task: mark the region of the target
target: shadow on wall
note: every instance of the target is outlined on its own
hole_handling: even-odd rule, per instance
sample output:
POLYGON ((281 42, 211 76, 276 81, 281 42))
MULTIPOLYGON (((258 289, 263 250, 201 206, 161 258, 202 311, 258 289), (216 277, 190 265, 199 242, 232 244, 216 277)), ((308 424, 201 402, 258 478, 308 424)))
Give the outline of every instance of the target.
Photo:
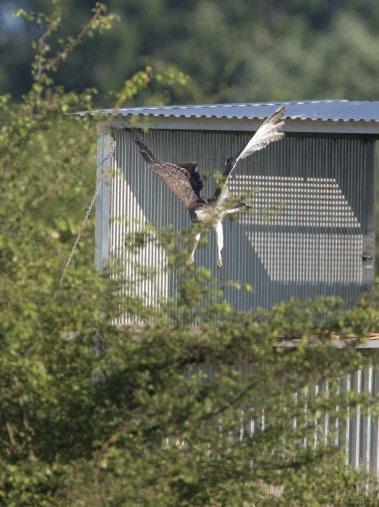
MULTIPOLYGON (((253 213, 240 215, 238 219, 225 222, 224 268, 218 272, 215 261, 216 249, 214 234, 210 231, 208 245, 200 248, 196 256, 196 262, 207 267, 223 282, 233 280, 252 285, 253 292, 240 291, 230 286, 225 289, 225 297, 239 310, 249 310, 259 307, 270 307, 277 302, 293 296, 303 298, 319 295, 338 295, 349 301, 356 299, 363 284, 362 254, 363 246, 363 225, 365 218, 365 194, 367 186, 363 139, 287 137, 284 141, 273 145, 242 162, 231 183, 232 192, 252 195, 253 213)), ((145 165, 128 132, 120 130, 117 134, 117 163, 119 174, 113 184, 110 216, 126 216, 128 225, 119 225, 111 235, 111 249, 116 256, 125 260, 124 236, 135 223, 152 223, 161 228, 172 227, 176 230, 190 227, 190 222, 187 211, 176 197, 145 165)), ((248 140, 248 134, 238 133, 171 131, 154 130, 147 134, 146 141, 153 153, 162 161, 199 161, 199 172, 209 174, 202 195, 211 196, 214 190, 212 171, 222 168, 226 158, 248 140)), ((146 291, 165 297, 173 293, 173 279, 162 270, 150 287, 145 287, 146 291)), ((153 268, 165 262, 165 252, 151 249, 143 252, 141 260, 153 268)))

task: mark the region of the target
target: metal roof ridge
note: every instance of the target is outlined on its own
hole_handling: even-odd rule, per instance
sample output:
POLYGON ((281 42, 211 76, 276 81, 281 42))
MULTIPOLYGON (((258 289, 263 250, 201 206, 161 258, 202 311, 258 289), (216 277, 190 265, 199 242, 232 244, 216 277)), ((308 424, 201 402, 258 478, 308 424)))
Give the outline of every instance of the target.
POLYGON ((271 106, 279 104, 286 105, 298 104, 296 105, 307 104, 332 103, 347 103, 351 104, 353 103, 374 102, 376 101, 351 101, 347 99, 307 99, 303 100, 283 100, 264 102, 239 102, 207 104, 187 104, 177 105, 147 106, 149 105, 143 106, 127 107, 117 108, 120 110, 143 110, 147 109, 151 110, 164 109, 191 109, 226 107, 244 107, 248 106, 253 107, 271 106))

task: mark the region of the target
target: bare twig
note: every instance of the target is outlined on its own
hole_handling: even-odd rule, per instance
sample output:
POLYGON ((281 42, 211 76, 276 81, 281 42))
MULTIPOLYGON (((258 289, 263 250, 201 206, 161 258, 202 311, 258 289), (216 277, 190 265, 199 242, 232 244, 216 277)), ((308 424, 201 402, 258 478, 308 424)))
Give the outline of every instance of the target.
MULTIPOLYGON (((36 461, 37 459, 33 446, 33 431, 28 417, 26 411, 24 401, 21 394, 17 398, 17 403, 20 408, 22 416, 22 420, 25 432, 25 439, 27 444, 28 452, 28 457, 30 461, 36 461)), ((15 384, 21 392, 21 387, 19 382, 17 378, 15 378, 14 381, 15 384)))
POLYGON ((12 424, 8 421, 6 421, 6 427, 10 443, 15 448, 17 448, 17 443, 15 437, 13 428, 12 424))
POLYGON ((72 52, 82 41, 87 34, 94 28, 98 20, 101 13, 100 7, 96 6, 93 11, 93 16, 89 20, 82 28, 75 38, 71 39, 69 44, 64 47, 60 52, 58 52, 54 58, 50 59, 48 67, 50 71, 55 69, 59 64, 66 59, 68 54, 72 52))

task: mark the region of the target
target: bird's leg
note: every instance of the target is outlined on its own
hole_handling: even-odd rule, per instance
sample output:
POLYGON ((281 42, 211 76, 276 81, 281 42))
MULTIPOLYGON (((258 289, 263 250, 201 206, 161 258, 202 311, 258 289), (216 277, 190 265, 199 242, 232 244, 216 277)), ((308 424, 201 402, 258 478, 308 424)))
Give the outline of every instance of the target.
POLYGON ((200 232, 199 232, 194 235, 193 248, 190 256, 189 261, 190 264, 194 263, 194 258, 195 252, 198 246, 200 240, 201 234, 200 232))
POLYGON ((252 209, 252 206, 245 203, 239 203, 229 208, 226 208, 224 211, 224 215, 227 215, 245 211, 245 210, 252 209))
POLYGON ((223 264, 222 257, 222 252, 224 243, 223 238, 223 229, 221 220, 218 220, 215 225, 214 228, 216 233, 217 249, 217 268, 221 268, 223 264))

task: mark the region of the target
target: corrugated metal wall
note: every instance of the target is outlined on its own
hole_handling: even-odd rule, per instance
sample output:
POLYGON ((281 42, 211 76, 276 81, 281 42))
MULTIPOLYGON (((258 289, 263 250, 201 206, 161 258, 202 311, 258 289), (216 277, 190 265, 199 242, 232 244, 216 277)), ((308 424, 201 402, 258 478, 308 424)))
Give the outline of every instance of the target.
MULTIPOLYGON (((367 207, 368 193, 371 189, 368 153, 371 143, 361 138, 301 137, 287 136, 283 142, 273 144, 240 163, 231 183, 233 192, 249 195, 254 211, 224 222, 225 243, 224 252, 224 267, 220 272, 216 267, 216 248, 213 230, 209 234, 208 246, 200 247, 196 255, 196 262, 206 266, 222 281, 235 280, 252 285, 253 292, 243 292, 229 286, 225 290, 225 297, 239 310, 250 310, 259 306, 268 307, 292 296, 306 298, 318 295, 338 295, 348 300, 355 300, 367 281, 367 267, 373 273, 372 267, 363 265, 364 234, 367 230, 367 207)), ((188 213, 178 198, 146 167, 127 130, 115 130, 117 146, 109 192, 109 253, 124 262, 126 277, 136 276, 133 263, 138 262, 157 271, 153 279, 141 282, 137 291, 151 300, 172 294, 174 282, 165 270, 165 251, 151 243, 144 247, 138 257, 126 253, 124 246, 126 235, 150 222, 159 227, 188 228, 190 224, 188 213)), ((223 169, 224 161, 248 141, 249 134, 239 133, 152 130, 146 137, 146 142, 155 155, 162 161, 198 161, 200 173, 207 176, 203 196, 212 196, 214 189, 214 181, 211 176, 214 171, 223 169)))
MULTIPOLYGON (((348 419, 344 429, 345 431, 344 440, 348 463, 355 467, 362 466, 367 470, 379 474, 379 418, 370 411, 363 413, 359 408, 356 413, 348 419)), ((359 370, 347 378, 345 384, 346 391, 352 390, 356 392, 379 393, 379 368, 371 366, 364 370, 359 370)), ((339 435, 340 441, 342 441, 342 435, 339 435)))
MULTIPOLYGON (((364 395, 379 396, 379 366, 372 364, 347 375, 344 379, 337 379, 337 387, 331 388, 328 381, 321 381, 310 388, 306 388, 300 393, 294 393, 295 403, 302 408, 305 419, 310 428, 302 444, 305 447, 316 448, 321 445, 329 445, 338 447, 344 450, 346 457, 346 463, 355 468, 361 467, 365 470, 379 475, 379 419, 377 411, 373 412, 370 408, 364 410, 359 406, 353 409, 344 410, 344 415, 338 416, 338 407, 332 416, 319 408, 315 417, 315 409, 310 415, 309 402, 317 402, 317 397, 322 397, 327 400, 330 392, 334 389, 333 397, 338 393, 347 399, 349 391, 364 395)), ((237 440, 241 440, 252 435, 258 431, 264 431, 269 419, 263 409, 260 416, 253 419, 248 416, 250 412, 249 407, 240 410, 241 424, 234 435, 237 440)), ((210 378, 213 378, 214 368, 212 364, 203 364, 199 369, 210 378)), ((300 422, 294 417, 292 421, 293 428, 295 431, 300 422)), ((247 366, 250 376, 251 372, 245 362, 241 368, 242 376, 247 366)))
MULTIPOLYGON (((318 444, 335 445, 345 450, 346 462, 355 468, 361 467, 367 471, 379 475, 379 417, 369 409, 364 411, 358 407, 347 418, 337 417, 330 418, 327 412, 321 414, 312 422, 314 426, 313 434, 304 441, 304 445, 316 448, 318 444)), ((369 366, 364 369, 360 369, 348 376, 340 382, 342 392, 368 393, 374 395, 379 393, 379 368, 375 366, 369 366)), ((307 396, 315 398, 318 396, 327 394, 329 387, 327 382, 321 382, 314 386, 307 396)), ((292 424, 296 428, 297 421, 295 417, 292 424)), ((257 424, 253 421, 249 424, 254 428, 257 424)), ((305 413, 307 409, 305 403, 304 407, 305 413)))

